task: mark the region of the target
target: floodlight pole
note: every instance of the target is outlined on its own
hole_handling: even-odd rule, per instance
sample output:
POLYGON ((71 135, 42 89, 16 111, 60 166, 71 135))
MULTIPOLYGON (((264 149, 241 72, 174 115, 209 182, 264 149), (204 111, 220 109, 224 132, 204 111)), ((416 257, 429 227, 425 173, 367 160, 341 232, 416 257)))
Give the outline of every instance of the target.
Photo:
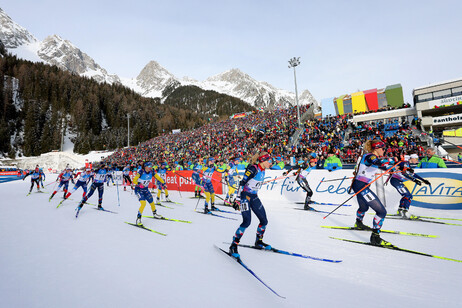
POLYGON ((288 61, 289 63, 289 68, 293 68, 294 69, 294 73, 295 91, 296 97, 297 111, 298 127, 301 127, 300 118, 299 104, 298 97, 297 85, 296 78, 296 72, 295 67, 299 65, 300 65, 300 57, 296 58, 296 56, 288 61))
POLYGON ((130 114, 127 114, 128 122, 128 132, 127 139, 128 147, 130 147, 130 114))

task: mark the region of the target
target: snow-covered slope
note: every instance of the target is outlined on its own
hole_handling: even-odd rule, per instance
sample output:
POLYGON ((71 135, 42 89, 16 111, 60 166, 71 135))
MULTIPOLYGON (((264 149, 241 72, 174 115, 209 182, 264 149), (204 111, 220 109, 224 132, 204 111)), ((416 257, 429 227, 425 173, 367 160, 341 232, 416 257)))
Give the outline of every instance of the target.
POLYGON ((38 40, 25 29, 13 21, 4 11, 0 9, 0 39, 4 44, 8 51, 16 55, 21 58, 35 62, 44 62, 83 76, 94 78, 97 82, 106 82, 111 83, 120 82, 119 76, 109 74, 106 70, 97 64, 92 58, 82 51, 69 41, 63 39, 57 35, 53 35, 49 36, 42 41, 38 40))
MULTIPOLYGON (((198 200, 190 199, 193 193, 171 191, 171 199, 185 204, 181 205, 169 204, 173 209, 158 207, 159 213, 167 217, 193 221, 189 224, 144 218, 144 225, 169 235, 162 236, 133 227, 123 222, 134 222, 139 205, 136 195, 115 186, 105 186, 103 206, 119 214, 96 211, 92 205, 86 205, 76 220, 75 208, 82 194, 80 189, 60 209, 55 208, 62 194, 58 193, 49 204, 48 199, 54 185, 54 177, 50 175, 45 183, 47 194, 33 193, 26 198, 30 180, 0 184, 1 201, 0 206, 0 295, 3 307, 152 307, 305 307, 417 307, 421 308, 440 307, 451 308, 460 307, 460 278, 462 274, 462 264, 433 258, 332 240, 329 235, 359 240, 368 240, 369 232, 345 231, 320 228, 321 224, 347 226, 354 224, 356 206, 344 207, 337 212, 349 216, 331 215, 327 220, 322 220, 323 214, 293 210, 299 206, 288 201, 269 199, 260 193, 269 221, 264 240, 275 247, 313 256, 344 260, 337 264, 282 255, 262 251, 240 248, 242 259, 264 281, 287 299, 278 298, 234 261, 216 249, 214 244, 226 249, 241 221, 240 215, 221 213, 236 220, 224 219, 194 212, 198 200)), ((382 236, 400 246, 444 256, 462 259, 462 249, 459 244, 462 233, 462 227, 386 219, 384 229, 434 234, 441 237, 434 239, 395 235, 382 236)), ((414 214, 462 218, 462 211, 443 211, 415 208, 414 214)), ((241 242, 249 245, 254 242, 258 219, 254 217, 241 242)), ((317 206, 322 210, 331 211, 331 206, 317 206)), ((88 202, 97 203, 97 196, 93 195, 88 202)), ((149 205, 144 211, 147 216, 150 212, 149 205)), ((201 199, 197 208, 204 207, 201 199)), ((373 219, 367 215, 367 224, 373 219)))
POLYGON ((2 41, 6 48, 10 49, 11 48, 16 48, 20 46, 37 42, 37 39, 24 28, 17 24, 0 8, 0 25, 1 29, 0 34, 0 40, 2 41))

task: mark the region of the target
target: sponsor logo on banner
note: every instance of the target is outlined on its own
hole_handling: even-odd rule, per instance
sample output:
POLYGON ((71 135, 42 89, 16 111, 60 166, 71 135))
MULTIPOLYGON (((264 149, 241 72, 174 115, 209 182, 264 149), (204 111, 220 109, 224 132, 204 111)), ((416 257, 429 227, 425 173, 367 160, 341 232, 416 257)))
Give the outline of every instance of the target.
POLYGON ((451 115, 438 117, 434 117, 433 120, 433 124, 436 125, 443 124, 458 123, 462 122, 462 114, 457 114, 459 115, 451 115))
POLYGON ((420 175, 431 182, 431 186, 425 185, 419 186, 410 181, 404 183, 407 187, 413 196, 413 199, 411 205, 419 207, 437 209, 462 209, 462 175, 457 173, 437 172, 427 172, 420 175))

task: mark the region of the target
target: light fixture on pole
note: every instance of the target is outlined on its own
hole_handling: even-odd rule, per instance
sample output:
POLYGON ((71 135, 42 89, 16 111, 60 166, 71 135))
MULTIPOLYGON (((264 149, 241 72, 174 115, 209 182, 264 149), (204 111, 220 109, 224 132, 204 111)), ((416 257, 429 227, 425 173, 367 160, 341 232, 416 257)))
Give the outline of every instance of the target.
POLYGON ((294 69, 294 73, 295 91, 296 97, 297 111, 298 127, 300 127, 301 126, 300 121, 300 115, 299 106, 298 95, 296 77, 296 72, 295 67, 299 65, 300 65, 300 57, 294 57, 288 61, 289 63, 289 68, 293 68, 294 69))
POLYGON ((128 122, 128 130, 127 139, 128 147, 130 147, 130 114, 127 114, 128 122))

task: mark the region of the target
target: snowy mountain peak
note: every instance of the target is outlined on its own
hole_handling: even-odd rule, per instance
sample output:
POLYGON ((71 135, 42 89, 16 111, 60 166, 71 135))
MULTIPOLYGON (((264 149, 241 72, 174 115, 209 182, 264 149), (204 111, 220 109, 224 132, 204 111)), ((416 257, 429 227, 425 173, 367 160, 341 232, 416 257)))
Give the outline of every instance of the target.
POLYGON ((162 92, 165 88, 174 84, 179 84, 179 82, 174 75, 161 66, 158 62, 154 61, 150 61, 141 71, 137 78, 136 85, 143 90, 141 90, 141 95, 149 97, 162 97, 162 92))
POLYGON ((99 82, 106 82, 110 83, 119 82, 120 84, 120 79, 115 75, 109 75, 106 70, 101 67, 90 57, 69 41, 62 38, 58 35, 55 34, 47 37, 41 42, 39 50, 37 52, 38 56, 44 61, 53 65, 55 65, 62 69, 66 70, 85 76, 90 77, 99 82))
POLYGON ((2 41, 6 48, 16 48, 22 45, 33 43, 38 40, 32 35, 24 28, 17 24, 0 8, 0 40, 2 41))
POLYGON ((232 68, 234 69, 229 70, 217 75, 208 78, 206 81, 207 82, 223 81, 228 82, 235 83, 239 83, 245 80, 250 81, 256 81, 251 77, 247 74, 236 68, 232 68))

